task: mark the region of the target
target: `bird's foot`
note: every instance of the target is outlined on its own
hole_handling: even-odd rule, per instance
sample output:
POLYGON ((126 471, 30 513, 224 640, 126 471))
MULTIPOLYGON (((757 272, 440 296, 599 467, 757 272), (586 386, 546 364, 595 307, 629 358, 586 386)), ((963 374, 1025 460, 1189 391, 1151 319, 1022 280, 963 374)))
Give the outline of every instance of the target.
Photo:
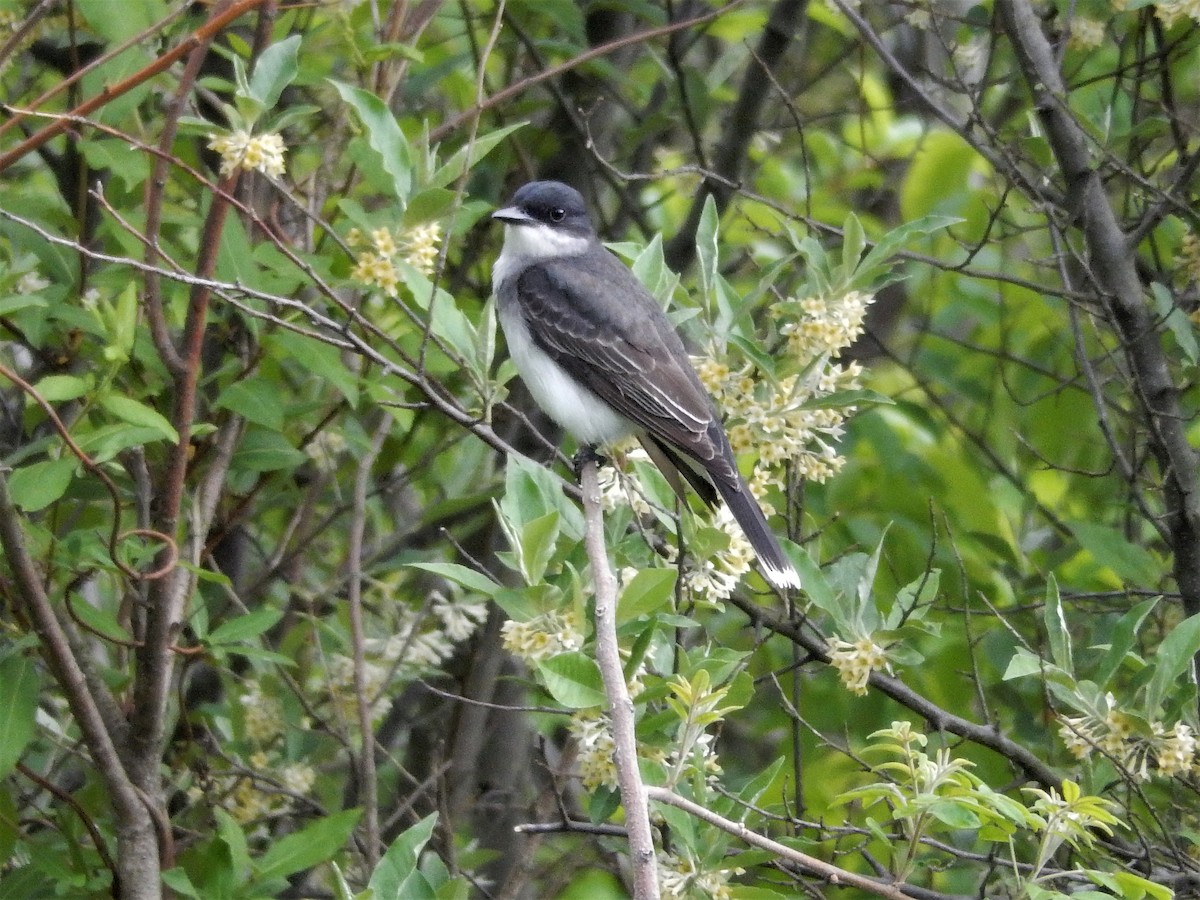
POLYGON ((599 468, 608 462, 607 458, 599 453, 597 447, 591 444, 587 444, 580 447, 576 452, 572 459, 572 467, 577 480, 581 476, 583 468, 588 462, 594 462, 599 468))

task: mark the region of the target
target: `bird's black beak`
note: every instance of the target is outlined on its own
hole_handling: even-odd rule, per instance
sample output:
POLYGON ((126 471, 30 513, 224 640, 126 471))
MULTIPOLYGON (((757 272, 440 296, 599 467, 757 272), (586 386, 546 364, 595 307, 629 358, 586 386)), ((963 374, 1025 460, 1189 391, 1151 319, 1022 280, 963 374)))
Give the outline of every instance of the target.
POLYGON ((532 217, 514 205, 496 210, 492 215, 492 219, 500 221, 507 225, 518 225, 528 223, 533 221, 532 217))

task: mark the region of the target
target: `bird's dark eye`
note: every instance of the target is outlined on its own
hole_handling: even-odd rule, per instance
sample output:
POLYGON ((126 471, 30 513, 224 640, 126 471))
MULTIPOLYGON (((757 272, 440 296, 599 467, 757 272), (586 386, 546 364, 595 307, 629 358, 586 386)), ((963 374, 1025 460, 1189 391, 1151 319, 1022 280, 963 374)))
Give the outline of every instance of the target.
POLYGON ((563 208, 556 207, 551 209, 549 215, 552 222, 558 223, 564 220, 566 212, 563 208))

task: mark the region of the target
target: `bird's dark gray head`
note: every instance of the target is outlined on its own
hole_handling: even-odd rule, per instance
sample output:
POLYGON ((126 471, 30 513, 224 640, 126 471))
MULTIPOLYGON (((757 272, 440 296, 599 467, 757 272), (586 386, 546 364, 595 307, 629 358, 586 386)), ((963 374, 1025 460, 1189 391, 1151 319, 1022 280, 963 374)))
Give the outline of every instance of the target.
POLYGON ((493 217, 506 225, 523 226, 542 226, 557 232, 579 237, 588 237, 594 233, 583 197, 573 188, 558 181, 535 181, 522 186, 514 195, 509 205, 493 213, 493 217))

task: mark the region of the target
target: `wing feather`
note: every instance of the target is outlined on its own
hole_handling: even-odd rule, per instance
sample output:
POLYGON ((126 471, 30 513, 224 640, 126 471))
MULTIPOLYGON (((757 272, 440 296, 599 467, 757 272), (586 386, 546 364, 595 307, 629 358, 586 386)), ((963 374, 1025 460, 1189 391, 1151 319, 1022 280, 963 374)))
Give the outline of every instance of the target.
POLYGON ((661 443, 675 447, 701 464, 711 476, 733 485, 739 480, 722 432, 709 398, 690 363, 682 341, 650 293, 616 257, 599 246, 588 253, 565 260, 549 260, 528 266, 518 277, 517 293, 532 339, 568 373, 661 443))

